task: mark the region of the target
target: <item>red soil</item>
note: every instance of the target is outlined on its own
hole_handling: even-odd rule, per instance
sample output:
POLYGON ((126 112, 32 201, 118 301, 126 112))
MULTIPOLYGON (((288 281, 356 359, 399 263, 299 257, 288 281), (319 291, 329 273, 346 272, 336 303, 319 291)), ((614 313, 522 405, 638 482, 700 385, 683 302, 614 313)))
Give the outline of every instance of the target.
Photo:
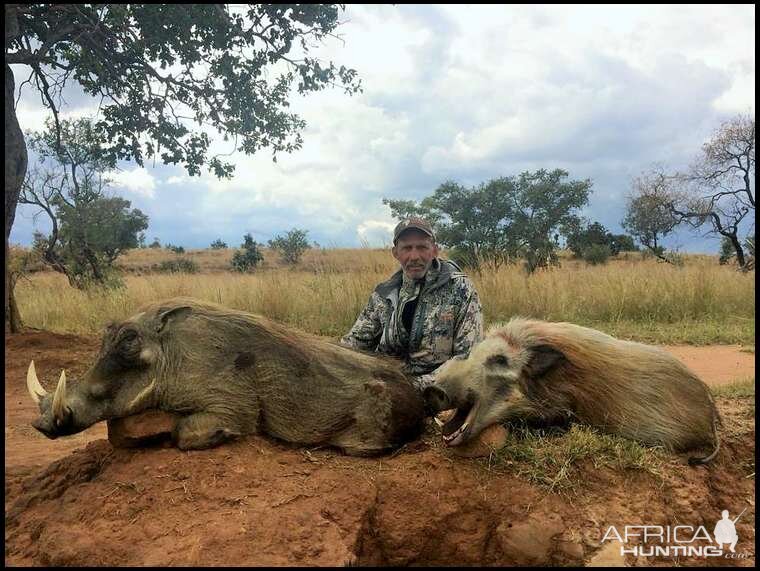
MULTIPOLYGON (((5 562, 9 565, 55 566, 60 565, 158 566, 173 565, 543 565, 623 564, 617 544, 599 543, 610 525, 703 525, 711 533, 724 508, 734 517, 747 508, 736 527, 740 539, 735 552, 750 555, 746 559, 650 558, 626 556, 628 565, 754 565, 754 397, 717 399, 724 420, 723 445, 717 459, 707 467, 688 467, 680 456, 667 463, 662 481, 644 472, 595 469, 590 461, 580 465, 580 486, 572 496, 548 493, 505 469, 494 470, 487 459, 457 458, 441 447, 432 425, 422 439, 392 456, 371 459, 347 457, 332 449, 302 449, 256 435, 208 451, 182 452, 169 446, 136 450, 114 449, 107 440, 104 422, 72 437, 50 441, 29 426, 37 411, 27 394, 24 381, 29 359, 34 359, 43 386, 53 387, 62 367, 75 380, 86 368, 98 348, 98 339, 33 331, 6 338, 5 385, 5 562)), ((754 375, 754 355, 719 346, 684 352, 682 359, 708 383, 754 375)))

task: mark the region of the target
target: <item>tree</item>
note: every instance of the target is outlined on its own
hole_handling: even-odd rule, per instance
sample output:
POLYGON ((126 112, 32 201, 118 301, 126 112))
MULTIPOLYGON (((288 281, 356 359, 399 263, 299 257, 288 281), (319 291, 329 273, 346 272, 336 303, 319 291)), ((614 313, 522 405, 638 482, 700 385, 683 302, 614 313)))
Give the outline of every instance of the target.
POLYGON ((61 121, 60 142, 55 142, 56 132, 51 122, 47 121, 47 129, 41 133, 29 133, 30 146, 38 157, 38 161, 28 172, 18 202, 36 206, 49 217, 52 228, 50 235, 35 233, 35 247, 43 261, 53 269, 66 275, 72 286, 83 288, 93 283, 106 284, 114 261, 123 251, 139 246, 139 233, 147 228, 149 218, 137 209, 132 210, 130 201, 117 197, 106 196, 108 162, 100 160, 99 143, 94 137, 91 120, 85 118, 74 121, 61 121))
POLYGON ((263 261, 263 256, 259 249, 259 244, 254 241, 250 233, 244 234, 244 241, 241 245, 242 249, 235 252, 231 261, 231 267, 236 271, 243 272, 247 272, 255 269, 257 265, 263 261))
POLYGON ((721 236, 730 242, 734 250, 739 266, 744 269, 747 262, 740 235, 745 219, 753 221, 755 210, 754 185, 755 165, 755 117, 739 115, 723 123, 713 134, 712 138, 703 145, 701 153, 688 172, 674 176, 681 187, 670 206, 672 213, 679 222, 687 223, 694 229, 707 224, 711 225, 708 233, 721 236))
MULTIPOLYGON (((609 251, 608 255, 616 256, 620 251, 631 251, 636 249, 632 238, 624 234, 615 235, 608 231, 600 222, 592 222, 584 227, 581 225, 571 225, 572 227, 564 227, 562 232, 565 233, 567 247, 573 252, 576 257, 585 257, 585 251, 592 246, 597 245, 606 247, 609 251)), ((601 250, 597 250, 597 257, 599 257, 601 250)))
POLYGON ((511 258, 524 257, 529 272, 557 261, 556 253, 558 228, 577 218, 574 211, 587 203, 592 181, 565 181, 568 172, 558 169, 551 171, 541 169, 534 173, 524 172, 516 177, 501 177, 469 189, 453 181, 447 181, 438 187, 432 196, 424 198, 419 204, 408 200, 383 199, 383 203, 389 205, 394 216, 400 219, 411 214, 425 217, 433 224, 439 243, 452 249, 460 255, 462 260, 476 267, 482 260, 498 265, 511 258))
POLYGON ((295 228, 287 232, 285 236, 280 235, 276 236, 273 240, 269 240, 268 244, 272 248, 279 251, 286 263, 293 265, 298 263, 303 253, 311 247, 306 238, 308 231, 295 228))
MULTIPOLYGON (((87 94, 100 98, 100 120, 94 125, 104 143, 102 150, 105 160, 135 160, 141 167, 146 159, 158 156, 165 164, 182 164, 190 175, 198 175, 204 165, 218 177, 231 177, 235 166, 209 154, 210 139, 203 129, 211 126, 231 142, 232 149, 251 154, 263 148, 271 149, 274 160, 279 152, 290 152, 301 147, 304 122, 297 114, 288 112, 288 100, 293 84, 301 95, 339 84, 350 94, 361 90, 356 71, 308 57, 312 46, 335 32, 341 5, 327 4, 280 5, 276 4, 223 5, 219 4, 6 4, 5 14, 5 143, 6 250, 27 165, 27 154, 15 107, 15 81, 11 65, 25 66, 28 79, 52 114, 60 144, 60 95, 68 80, 78 82, 87 94)), ((8 275, 5 264, 6 293, 8 275)))
POLYGON ((670 258, 666 254, 662 242, 664 238, 673 232, 678 225, 678 220, 671 211, 672 205, 675 199, 675 190, 672 177, 665 174, 661 166, 656 166, 651 171, 644 173, 632 181, 632 190, 626 200, 626 214, 621 224, 643 247, 663 261, 669 262, 670 258))
POLYGON ((228 248, 227 244, 220 239, 218 239, 213 241, 210 245, 211 250, 212 249, 224 249, 228 248))

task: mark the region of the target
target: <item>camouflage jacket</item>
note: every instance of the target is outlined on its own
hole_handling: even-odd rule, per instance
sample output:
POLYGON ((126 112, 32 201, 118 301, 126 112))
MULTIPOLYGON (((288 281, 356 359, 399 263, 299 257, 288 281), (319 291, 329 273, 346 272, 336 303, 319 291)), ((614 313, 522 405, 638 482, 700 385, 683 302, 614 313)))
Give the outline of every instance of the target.
POLYGON ((377 352, 401 358, 406 361, 405 371, 417 377, 414 383, 420 390, 432 381, 431 373, 443 363, 453 357, 466 357, 473 345, 483 339, 483 326, 481 306, 478 295, 471 281, 454 263, 435 258, 425 279, 416 281, 408 278, 400 270, 387 281, 377 286, 349 333, 340 340, 342 344, 353 348, 377 352), (402 316, 405 304, 416 299, 417 304, 409 333, 402 324, 402 316))

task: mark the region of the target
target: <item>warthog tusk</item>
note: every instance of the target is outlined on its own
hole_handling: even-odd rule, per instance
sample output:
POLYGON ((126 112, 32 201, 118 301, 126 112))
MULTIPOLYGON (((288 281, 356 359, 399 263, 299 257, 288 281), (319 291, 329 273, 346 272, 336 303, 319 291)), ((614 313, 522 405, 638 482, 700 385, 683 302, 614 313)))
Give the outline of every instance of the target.
POLYGON ((127 407, 127 411, 130 412, 146 398, 151 395, 151 394, 155 388, 156 381, 155 377, 149 385, 145 388, 131 401, 127 407))
POLYGON ((27 378, 27 387, 30 395, 36 404, 39 404, 41 398, 48 394, 46 390, 41 385, 37 377, 33 360, 32 360, 28 369, 27 378))
POLYGON ((66 380, 65 371, 62 371, 53 399, 52 408, 52 413, 55 418, 64 418, 65 414, 66 384, 66 380))

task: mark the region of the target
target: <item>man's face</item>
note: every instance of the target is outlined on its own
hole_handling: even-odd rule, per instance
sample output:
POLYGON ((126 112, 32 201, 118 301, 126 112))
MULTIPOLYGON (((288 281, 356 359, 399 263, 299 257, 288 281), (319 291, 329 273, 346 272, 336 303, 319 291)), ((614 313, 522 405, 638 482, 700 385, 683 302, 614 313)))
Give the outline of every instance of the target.
POLYGON ((392 250, 393 256, 400 264, 404 273, 411 279, 420 279, 424 277, 431 265, 433 260, 438 254, 438 247, 428 235, 416 230, 410 229, 399 236, 396 244, 392 250))

